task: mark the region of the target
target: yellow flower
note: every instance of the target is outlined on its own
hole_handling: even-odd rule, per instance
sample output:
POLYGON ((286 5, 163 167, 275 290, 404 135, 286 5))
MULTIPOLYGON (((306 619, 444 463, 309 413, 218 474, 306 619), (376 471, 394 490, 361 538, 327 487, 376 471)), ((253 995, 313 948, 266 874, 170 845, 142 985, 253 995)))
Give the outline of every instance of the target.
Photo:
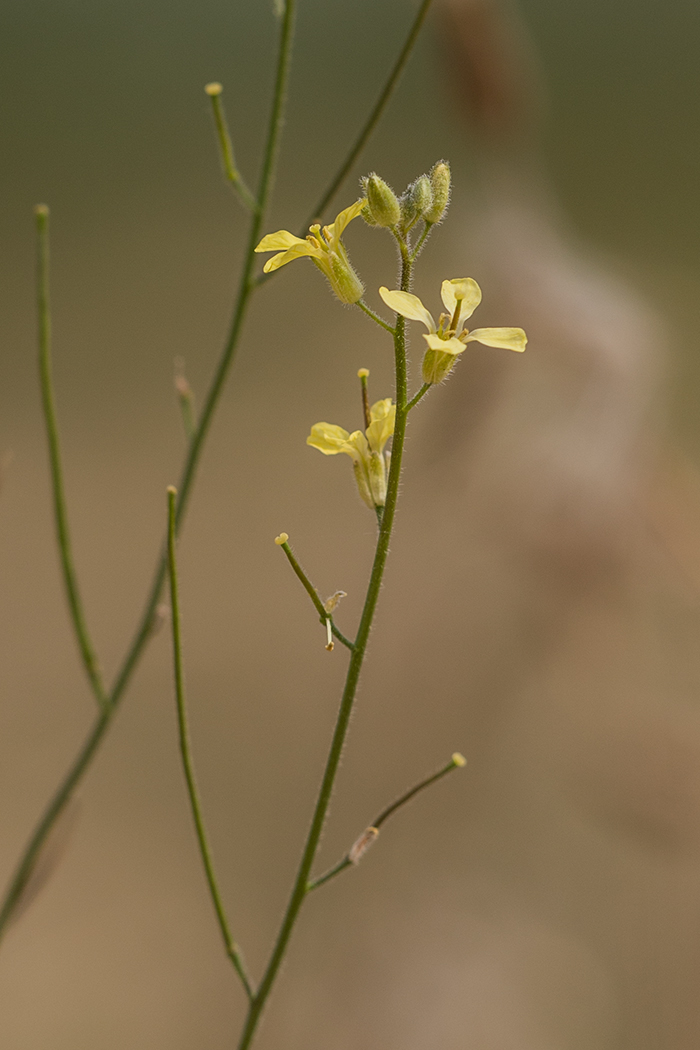
POLYGON ((383 301, 397 313, 409 319, 421 321, 429 330, 424 336, 429 348, 423 360, 423 378, 426 383, 437 383, 446 377, 468 342, 478 341, 485 345, 523 352, 528 340, 522 328, 482 328, 471 331, 461 326, 472 314, 481 301, 481 291, 475 280, 469 278, 442 281, 441 297, 447 313, 441 314, 437 323, 418 297, 403 291, 391 291, 384 287, 378 289, 383 301))
POLYGON ((336 296, 344 303, 354 303, 361 299, 364 292, 364 286, 350 264, 346 250, 340 238, 348 224, 362 212, 367 200, 363 198, 338 214, 333 224, 321 228, 320 224, 312 225, 306 238, 302 239, 285 230, 266 235, 255 248, 256 252, 278 251, 279 252, 265 263, 264 272, 271 273, 295 259, 308 256, 326 276, 336 296))
POLYGON ((390 454, 384 452, 385 445, 394 432, 396 410, 390 398, 376 402, 370 409, 370 424, 364 433, 360 430, 350 433, 336 425, 323 422, 317 423, 312 428, 306 443, 327 455, 345 453, 351 457, 360 495, 369 508, 384 506, 386 498, 386 485, 390 454))

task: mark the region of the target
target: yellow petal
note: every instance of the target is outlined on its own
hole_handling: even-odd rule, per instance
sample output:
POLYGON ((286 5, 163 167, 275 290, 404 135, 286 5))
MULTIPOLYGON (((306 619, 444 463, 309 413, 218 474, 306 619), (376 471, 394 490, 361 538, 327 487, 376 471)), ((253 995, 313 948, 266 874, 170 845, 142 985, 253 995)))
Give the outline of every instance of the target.
POLYGON ((334 455, 345 450, 344 446, 348 441, 350 434, 342 428, 336 425, 320 422, 313 426, 307 440, 307 444, 317 449, 326 455, 334 455))
POLYGON ((285 251, 296 244, 304 243, 306 242, 285 230, 281 230, 267 235, 259 242, 254 252, 280 251, 281 250, 285 251))
POLYGON ((363 198, 342 211, 337 216, 333 224, 328 227, 329 237, 334 241, 339 240, 348 224, 361 213, 366 203, 366 198, 363 198))
POLYGON ((487 346, 507 349, 518 352, 522 352, 526 349, 527 339, 526 333, 520 328, 505 328, 488 328, 476 329, 469 333, 466 342, 478 341, 487 346))
POLYGON ((479 285, 471 278, 444 280, 441 287, 441 297, 446 310, 452 316, 455 311, 457 300, 461 301, 460 319, 468 319, 482 300, 482 295, 479 285))
POLYGON ((463 352, 465 348, 465 344, 460 340, 455 337, 445 340, 433 334, 423 336, 431 349, 445 353, 456 355, 463 352))
POLYGON ((375 452, 381 453, 387 441, 394 433, 396 409, 390 397, 374 404, 370 410, 371 423, 366 432, 369 447, 375 452))
POLYGON ((299 241, 287 250, 279 253, 267 261, 263 268, 263 272, 268 273, 273 272, 282 266, 298 258, 309 256, 315 257, 323 254, 320 250, 304 240, 297 240, 299 241))
POLYGON ((425 324, 431 334, 436 331, 436 326, 432 316, 418 297, 409 293, 397 290, 391 291, 384 287, 380 287, 379 293, 385 304, 397 313, 409 319, 420 321, 425 324))

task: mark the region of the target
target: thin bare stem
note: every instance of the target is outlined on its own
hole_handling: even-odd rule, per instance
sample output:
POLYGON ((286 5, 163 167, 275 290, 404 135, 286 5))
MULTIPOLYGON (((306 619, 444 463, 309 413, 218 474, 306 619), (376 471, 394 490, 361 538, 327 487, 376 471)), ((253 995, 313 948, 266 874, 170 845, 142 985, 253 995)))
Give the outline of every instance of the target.
POLYGON ((394 91, 417 40, 430 7, 432 0, 422 0, 403 47, 373 108, 358 137, 310 216, 303 233, 314 222, 321 219, 326 209, 347 177, 378 123, 394 91))
POLYGON ((175 684, 180 749, 187 788, 200 852, 210 893, 226 951, 242 983, 248 997, 252 1001, 254 994, 239 950, 233 938, 217 882, 210 848, 208 842, 196 782, 189 738, 182 657, 181 628, 176 550, 176 533, 175 510, 177 493, 175 487, 168 487, 168 563, 172 613, 171 617, 175 684))
POLYGON ((48 441, 55 524, 64 581, 71 618, 83 665, 95 697, 101 709, 105 710, 109 705, 96 654, 89 635, 79 590, 72 554, 65 496, 59 436, 53 389, 51 358, 51 324, 49 294, 49 241, 48 232, 49 210, 44 204, 35 208, 38 253, 37 264, 37 296, 39 343, 39 368, 43 410, 48 441))
MULTIPOLYGON (((281 26, 277 68, 267 139, 258 192, 259 211, 252 215, 247 248, 228 336, 212 380, 195 434, 189 446, 180 481, 180 495, 176 510, 176 528, 180 528, 185 515, 188 498, 205 441, 228 374, 233 362, 247 308, 255 283, 252 277, 255 259, 254 249, 260 238, 260 232, 273 184, 288 83, 297 0, 287 0, 281 26)), ((46 838, 89 767, 110 724, 114 712, 122 697, 152 633, 167 569, 167 553, 163 546, 142 616, 109 694, 110 706, 101 711, 86 740, 40 818, 18 863, 0 907, 0 938, 4 932, 46 838)))
POLYGON ((318 593, 297 560, 287 540, 278 543, 284 552, 293 570, 307 592, 319 615, 321 623, 330 622, 332 634, 344 645, 350 650, 354 649, 354 644, 342 634, 335 624, 332 615, 327 612, 318 593))
MULTIPOLYGON (((418 783, 383 811, 367 827, 375 829, 377 833, 386 820, 413 798, 417 794, 438 781, 454 769, 464 767, 465 761, 461 754, 455 753, 448 764, 436 773, 418 783)), ((309 891, 316 889, 323 885, 349 867, 355 866, 356 862, 351 859, 351 850, 333 867, 310 883, 308 887, 309 891)))
POLYGON ((218 138, 224 174, 242 203, 250 212, 255 213, 259 211, 258 202, 248 188, 235 163, 232 142, 221 97, 223 86, 217 82, 206 85, 205 90, 211 101, 213 115, 218 138))

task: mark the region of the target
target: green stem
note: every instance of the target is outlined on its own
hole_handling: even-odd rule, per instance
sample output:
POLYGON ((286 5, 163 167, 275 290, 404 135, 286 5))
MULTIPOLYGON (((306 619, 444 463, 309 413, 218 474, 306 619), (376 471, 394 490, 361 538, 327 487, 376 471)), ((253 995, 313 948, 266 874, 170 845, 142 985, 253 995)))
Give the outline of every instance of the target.
POLYGON ((205 829, 191 754, 187 716, 182 658, 178 578, 176 556, 176 527, 175 512, 177 492, 173 486, 168 491, 168 562, 172 615, 171 617, 175 684, 180 749, 187 788, 200 852, 210 893, 221 932, 226 952, 240 978, 248 997, 252 1001, 254 994, 242 958, 231 933, 215 874, 212 857, 205 829))
POLYGON ((304 236, 307 228, 321 217, 351 170, 379 121, 390 99, 413 49, 431 4, 432 0, 422 0, 403 47, 375 104, 364 126, 338 171, 311 214, 302 234, 304 236))
POLYGON ((428 383, 424 383, 414 397, 407 403, 407 411, 409 411, 415 407, 422 399, 431 387, 434 384, 428 383))
POLYGON ((395 333, 395 329, 378 316, 363 300, 360 300, 355 304, 361 309, 377 324, 393 336, 395 333))
MULTIPOLYGON (((249 299, 254 287, 252 275, 255 260, 254 249, 260 238, 260 232, 272 187, 288 81, 296 5, 296 0, 287 0, 281 30, 276 79, 266 146, 258 193, 259 212, 252 216, 247 249, 229 333, 211 384, 195 435, 189 447, 180 482, 180 496, 176 511, 176 529, 182 524, 190 491, 206 436, 233 360, 249 299)), ((109 694, 110 708, 105 707, 37 825, 15 871, 0 908, 0 938, 48 834, 84 775, 106 732, 114 712, 139 661, 152 631, 165 577, 167 562, 165 548, 163 548, 140 622, 109 694)))
POLYGON ((48 208, 40 204, 35 210, 38 246, 37 275, 37 297, 39 340, 39 368, 43 410, 48 441, 55 524, 62 568, 70 613, 83 664, 93 692, 100 707, 105 711, 109 704, 95 652, 88 631, 73 561, 67 515, 58 429, 53 390, 51 358, 51 323, 49 299, 49 267, 48 208))
POLYGON ((417 243, 412 253, 412 260, 414 263, 432 229, 435 224, 426 222, 426 224, 417 243))
POLYGON ((258 202, 250 191, 235 164, 232 142, 221 97, 222 88, 220 84, 209 84, 205 89, 211 100, 212 110, 219 143, 224 173, 229 182, 243 204, 252 214, 260 211, 258 202))
POLYGON ((49 833, 60 816, 89 765, 94 754, 114 713, 113 709, 104 708, 100 713, 92 729, 71 768, 55 793, 34 831, 11 881, 0 909, 0 936, 4 935, 15 908, 20 901, 25 887, 31 875, 49 833))
MULTIPOLYGON (((398 316, 394 335, 396 390, 396 417, 386 501, 381 520, 374 560, 359 626, 350 660, 336 724, 310 828, 293 888, 274 948, 256 995, 251 1003, 237 1050, 247 1050, 252 1041, 263 1010, 277 975, 304 900, 309 890, 309 877, 325 821, 349 724, 364 658, 380 591, 389 548, 398 494, 407 418, 407 372, 405 326, 404 318, 398 316)), ((411 260, 405 252, 402 256, 401 290, 408 291, 411 280, 411 260)))
POLYGON ((355 644, 345 637, 335 625, 332 615, 326 612, 322 601, 318 593, 297 560, 287 541, 279 544, 284 552, 293 570, 304 587, 319 614, 320 620, 323 624, 330 620, 332 634, 351 651, 355 644))
MULTIPOLYGON (((466 762, 461 755, 456 753, 445 767, 417 784, 384 810, 380 814, 369 826, 378 831, 385 821, 417 794, 438 781, 454 769, 461 768, 466 762)), ((320 887, 349 867, 354 866, 348 852, 343 859, 325 873, 309 883, 308 890, 310 891, 320 887)))

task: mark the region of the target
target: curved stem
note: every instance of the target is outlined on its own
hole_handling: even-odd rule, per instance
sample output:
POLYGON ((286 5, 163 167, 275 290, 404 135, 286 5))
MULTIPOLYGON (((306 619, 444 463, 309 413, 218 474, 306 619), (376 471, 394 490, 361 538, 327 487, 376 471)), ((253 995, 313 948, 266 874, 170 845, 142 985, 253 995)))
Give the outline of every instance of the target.
MULTIPOLYGON (((369 826, 378 832, 384 822, 417 794, 438 781, 454 769, 464 767, 465 761, 461 754, 455 753, 448 764, 436 773, 421 781, 383 810, 378 817, 373 820, 369 826)), ((355 865, 348 852, 336 865, 310 883, 308 887, 309 891, 317 889, 348 868, 355 865)))
POLYGON ((414 397, 407 403, 407 411, 412 410, 422 399, 431 387, 434 384, 428 383, 424 383, 414 397))
MULTIPOLYGON (((396 417, 386 501, 380 524, 376 550, 362 614, 348 668, 337 720, 315 809, 296 878, 278 936, 265 972, 250 1007, 237 1050, 247 1050, 253 1039, 262 1012, 275 980, 304 900, 309 890, 309 877, 326 817, 348 728, 367 645, 375 613, 388 553, 397 502, 407 419, 407 376, 405 320, 399 315, 394 334, 396 389, 396 417)), ((410 289, 412 263, 406 251, 402 254, 401 291, 410 289)))
MULTIPOLYGON (((176 511, 176 529, 181 526, 199 460, 211 422, 233 360, 249 299, 255 286, 251 278, 255 260, 254 249, 258 241, 272 187, 288 82, 296 6, 296 0, 287 0, 281 28, 276 80, 267 139, 258 193, 259 211, 252 215, 249 238, 229 333, 215 372, 195 434, 189 447, 180 482, 180 497, 176 511)), ((36 827, 13 875, 0 908, 0 937, 4 930, 46 838, 89 766, 109 725, 113 714, 139 661, 153 628, 156 610, 164 584, 167 562, 164 545, 161 553, 146 604, 134 636, 108 696, 109 705, 105 707, 86 741, 45 810, 36 827)))
POLYGON ((187 788, 200 852, 210 893, 226 951, 241 981, 249 999, 253 999, 253 991, 242 958, 231 933, 215 874, 212 857, 206 833, 196 782, 190 746, 182 660, 178 578, 176 556, 176 530, 175 516, 176 490, 171 486, 168 490, 168 563, 172 614, 171 618, 175 685, 180 749, 187 788))
POLYGON ((95 697, 100 707, 105 710, 109 705, 97 659, 88 631, 73 561, 66 506, 58 429, 53 389, 51 359, 51 322, 49 300, 49 268, 48 207, 41 205, 35 209, 37 232, 37 298, 39 341, 39 366, 42 403, 49 449, 50 470, 53 494, 54 515, 62 570, 71 619, 85 670, 95 697))
POLYGON ((431 4, 432 0, 423 0, 419 8, 403 47, 392 70, 369 116, 358 137, 329 185, 311 214, 305 227, 303 236, 310 225, 321 218, 325 210, 348 175, 377 125, 390 99, 413 49, 431 4))
POLYGON ((212 111, 220 149, 223 169, 225 176, 238 196, 242 204, 251 212, 257 212, 259 208, 258 202, 249 189, 238 169, 235 162, 232 142, 221 97, 222 86, 218 84, 211 84, 205 89, 211 100, 212 111))
POLYGON ((359 300, 355 304, 361 309, 377 324, 393 336, 395 332, 394 328, 378 316, 363 300, 359 300))

